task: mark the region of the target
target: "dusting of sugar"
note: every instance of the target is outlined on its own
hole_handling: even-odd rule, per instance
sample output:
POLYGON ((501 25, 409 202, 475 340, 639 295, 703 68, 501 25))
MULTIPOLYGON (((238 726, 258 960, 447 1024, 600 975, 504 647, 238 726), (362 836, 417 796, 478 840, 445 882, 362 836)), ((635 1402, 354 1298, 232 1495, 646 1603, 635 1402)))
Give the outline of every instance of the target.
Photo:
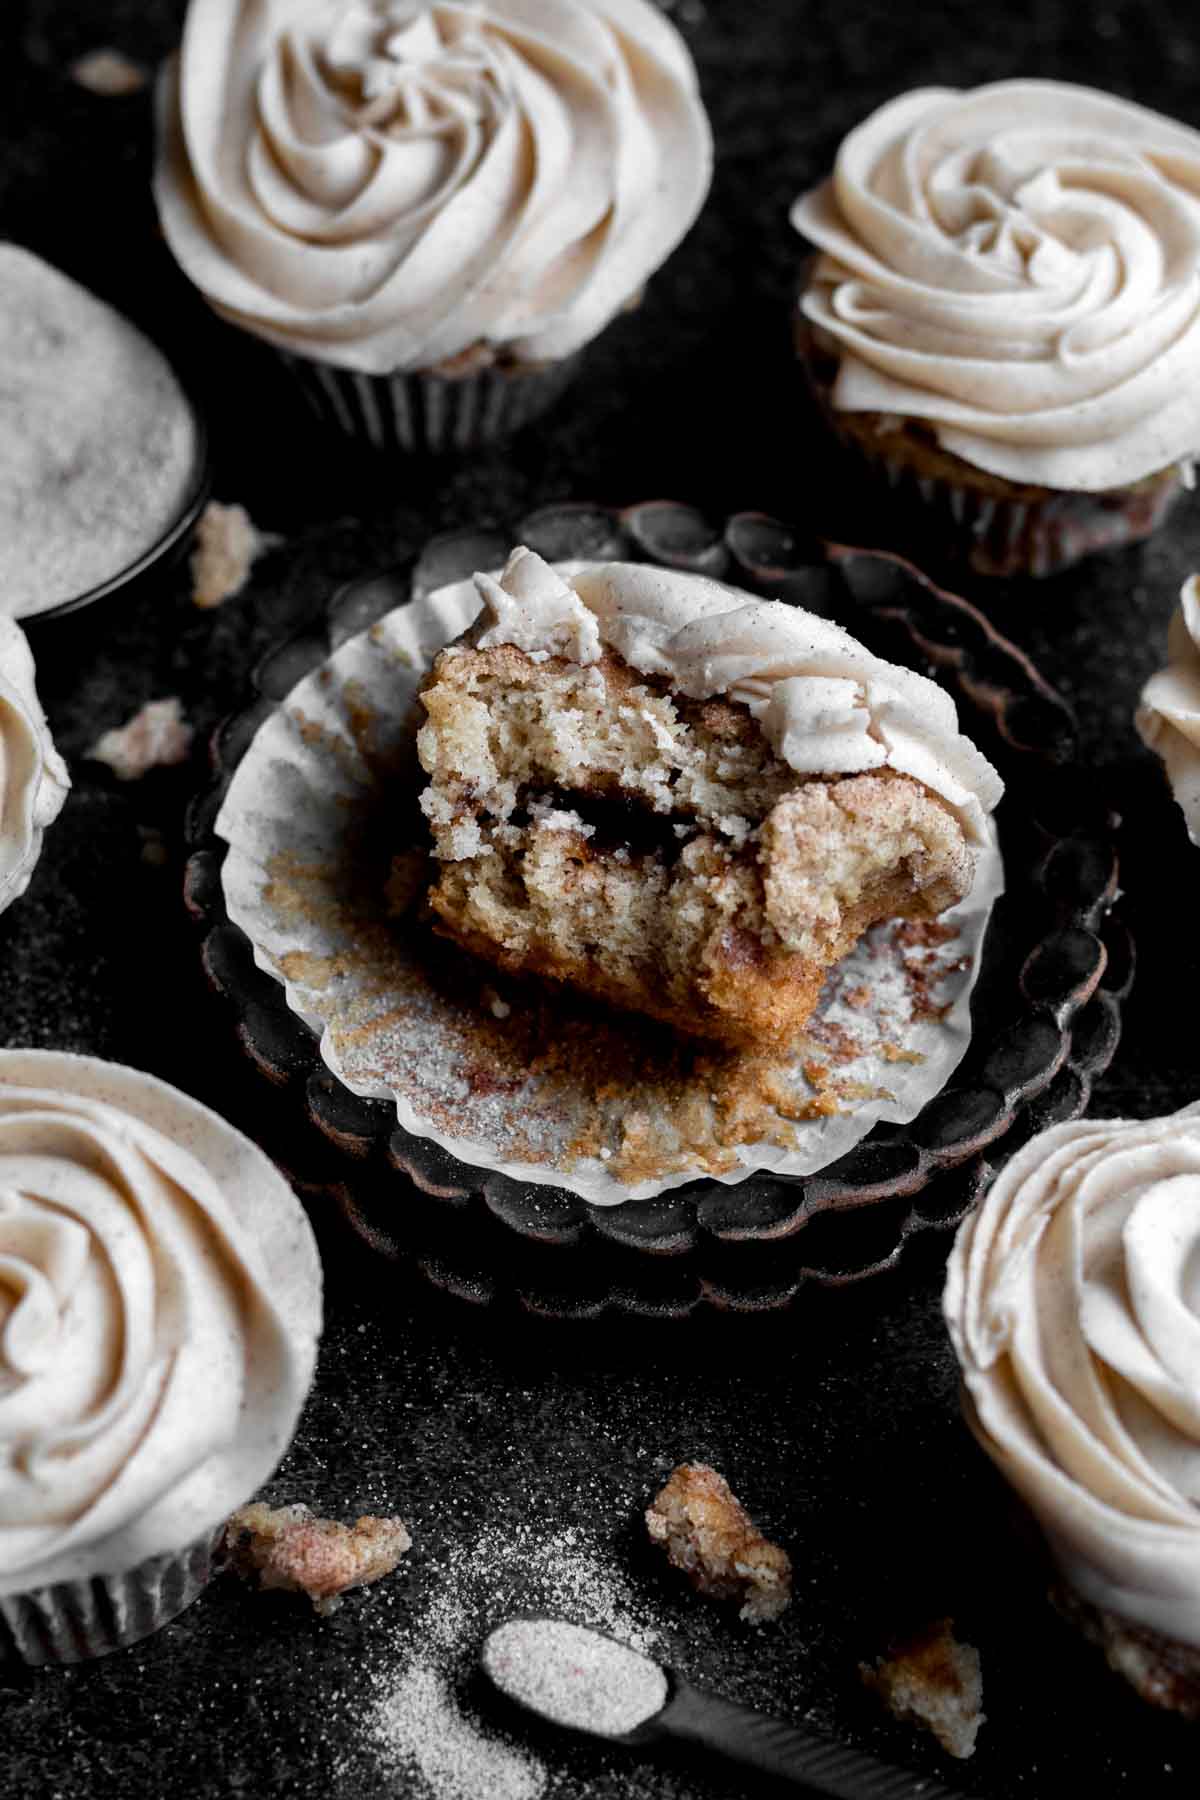
POLYGON ((428 1597, 403 1619, 383 1666, 367 1678, 372 1695, 364 1713, 367 1739, 376 1760, 416 1800, 537 1800, 547 1789, 547 1773, 538 1758, 475 1713, 466 1694, 486 1635, 516 1614, 541 1613, 618 1638, 643 1658, 658 1644, 661 1635, 653 1614, 587 1531, 573 1525, 546 1533, 535 1521, 515 1532, 488 1527, 472 1542, 453 1547, 440 1564, 428 1569, 428 1597))

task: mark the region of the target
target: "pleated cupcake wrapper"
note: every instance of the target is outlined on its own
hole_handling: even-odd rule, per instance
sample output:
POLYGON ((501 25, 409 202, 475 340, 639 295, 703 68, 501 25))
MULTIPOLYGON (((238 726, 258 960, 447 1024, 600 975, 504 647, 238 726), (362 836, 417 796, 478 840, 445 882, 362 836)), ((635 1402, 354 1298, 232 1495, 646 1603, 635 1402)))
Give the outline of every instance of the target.
POLYGON ((1163 521, 1184 484, 1174 469, 1139 487, 1107 493, 1048 491, 1044 499, 1028 501, 998 495, 919 470, 908 457, 888 452, 886 434, 881 435, 878 447, 868 446, 860 435, 846 431, 840 414, 830 402, 828 387, 814 370, 802 336, 798 338, 801 364, 816 404, 844 451, 886 484, 898 502, 920 508, 931 521, 940 521, 972 569, 981 574, 1002 577, 1045 577, 1061 571, 1092 552, 1124 546, 1150 536, 1163 521))
POLYGON ((221 1530, 208 1533, 181 1552, 153 1557, 127 1573, 59 1583, 0 1598, 0 1664, 13 1661, 29 1665, 66 1664, 102 1656, 138 1642, 169 1623, 197 1597, 210 1578, 214 1553, 221 1536, 221 1530))
POLYGON ((1177 474, 1143 487, 1109 494, 1056 491, 1035 502, 1009 499, 920 472, 904 459, 865 450, 860 440, 839 433, 843 442, 872 464, 899 500, 914 500, 951 525, 970 566, 981 575, 1046 577, 1061 571, 1094 551, 1117 548, 1146 538, 1159 526, 1183 486, 1177 474))
MULTIPOLYGON (((560 1185, 597 1206, 656 1196, 708 1172, 697 1162, 624 1181, 603 1156, 576 1150, 580 1134, 594 1124, 594 1075, 565 1065, 550 1080, 515 1053, 506 1079, 478 1084, 471 1009, 495 1024, 490 968, 479 964, 479 996, 447 998, 429 977, 427 940, 410 913, 407 926, 388 910, 389 855, 413 848, 402 834, 386 843, 396 799, 423 779, 415 759, 416 693, 439 648, 457 637, 478 614, 479 596, 467 579, 418 597, 344 643, 261 724, 230 785, 216 828, 229 845, 221 879, 230 920, 247 934, 257 965, 283 986, 289 1008, 318 1034, 325 1066, 353 1094, 392 1101, 400 1128, 473 1166, 523 1183, 560 1185)), ((818 1009, 858 1052, 839 1064, 841 1079, 859 1090, 846 1104, 804 1119, 792 1142, 744 1143, 714 1179, 732 1183, 754 1172, 801 1178, 837 1160, 881 1120, 906 1124, 945 1086, 971 1040, 970 1000, 992 902, 1004 884, 998 848, 988 843, 971 895, 949 915, 960 935, 942 947, 945 1011, 912 1013, 904 955, 885 930, 864 940, 841 965, 841 985, 859 996, 853 1005, 829 992, 818 1009), (885 1054, 884 1042, 912 1054, 885 1054)), ((650 1093, 640 1077, 637 1091, 608 1103, 639 1110, 660 1144, 680 1128, 676 1103, 650 1093)), ((801 1043, 774 1064, 779 1083, 807 1093, 805 1066, 816 1053, 801 1043)), ((712 1077, 698 1070, 690 1079, 697 1104, 708 1103, 712 1077)), ((645 1056, 645 1027, 632 1015, 624 1028, 645 1056)), ((518 1044, 527 1000, 517 995, 512 1026, 518 1044)))
POLYGON ((490 367, 462 377, 419 372, 374 376, 279 352, 318 418, 356 441, 383 453, 464 452, 504 439, 545 412, 572 381, 582 356, 578 354, 550 364, 510 369, 490 367))

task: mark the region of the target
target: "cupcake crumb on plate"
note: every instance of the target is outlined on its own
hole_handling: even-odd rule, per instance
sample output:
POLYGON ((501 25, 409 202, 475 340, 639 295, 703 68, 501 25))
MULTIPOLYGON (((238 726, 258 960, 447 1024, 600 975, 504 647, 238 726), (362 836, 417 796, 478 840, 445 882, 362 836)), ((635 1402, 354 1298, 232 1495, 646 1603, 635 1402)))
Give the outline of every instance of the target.
POLYGON ((211 500, 198 521, 195 546, 190 560, 193 605, 201 609, 215 608, 242 591, 257 558, 283 541, 279 535, 258 530, 244 507, 237 503, 226 504, 211 500))
POLYGON ((678 1464, 644 1515, 651 1541, 663 1546, 672 1565, 683 1572, 697 1592, 713 1598, 741 1600, 739 1616, 750 1623, 761 1624, 780 1617, 791 1599, 791 1564, 786 1552, 763 1537, 720 1474, 706 1463, 678 1464))
POLYGON ((86 53, 75 60, 68 69, 71 79, 95 95, 108 98, 122 97, 141 91, 147 85, 149 74, 145 67, 129 58, 117 49, 103 47, 86 53))
POLYGON ((363 1515, 350 1526, 315 1516, 307 1505, 297 1504, 276 1508, 256 1501, 233 1513, 225 1528, 224 1545, 228 1568, 261 1589, 305 1593, 319 1614, 334 1612, 346 1591, 373 1583, 391 1573, 411 1546, 411 1536, 401 1519, 363 1515))
POLYGON ((104 762, 121 781, 139 779, 154 767, 176 765, 186 760, 191 748, 193 729, 184 719, 180 699, 174 696, 144 704, 123 726, 108 730, 84 753, 87 760, 104 762))
POLYGON ((858 1670, 865 1685, 878 1695, 890 1712, 901 1722, 911 1722, 931 1731, 945 1752, 961 1760, 973 1755, 979 1728, 983 1724, 981 1663, 977 1649, 955 1638, 952 1620, 943 1618, 891 1648, 886 1656, 871 1664, 861 1663, 858 1670))

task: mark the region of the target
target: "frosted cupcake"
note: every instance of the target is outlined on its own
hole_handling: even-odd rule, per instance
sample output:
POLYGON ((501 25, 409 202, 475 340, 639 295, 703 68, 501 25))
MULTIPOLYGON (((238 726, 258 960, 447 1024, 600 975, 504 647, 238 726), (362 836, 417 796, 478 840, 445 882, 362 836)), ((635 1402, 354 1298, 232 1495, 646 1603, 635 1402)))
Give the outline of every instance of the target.
POLYGON ((796 201, 791 222, 819 250, 798 303, 797 342, 804 367, 832 429, 855 456, 898 491, 925 507, 974 568, 984 574, 1050 574, 1089 552, 1146 537, 1192 475, 1200 435, 1200 134, 1136 105, 1070 84, 1013 80, 970 91, 920 89, 885 104, 844 140, 831 178, 796 201))
POLYGON ((680 36, 648 0, 488 0, 468 7, 423 0, 190 0, 180 57, 161 93, 156 196, 167 240, 185 272, 219 313, 282 351, 319 411, 350 434, 383 448, 462 448, 501 436, 539 413, 560 392, 581 349, 639 292, 689 228, 708 190, 712 145, 690 58, 680 36))
POLYGON ((36 693, 34 662, 21 628, 0 614, 0 912, 26 891, 40 853, 44 832, 61 811, 70 784, 66 768, 54 745, 36 693))
POLYGON ((1192 576, 1183 585, 1180 603, 1168 629, 1167 666, 1154 675, 1144 687, 1134 721, 1146 745, 1161 758, 1193 843, 1200 844, 1200 578, 1192 576))
POLYGON ((0 1053, 0 1507, 0 1660, 67 1662, 104 1654, 142 1638, 172 1619, 203 1587, 222 1522, 272 1473, 288 1443, 311 1379, 320 1320, 320 1265, 303 1210, 273 1166, 248 1140, 190 1098, 138 1071, 84 1057, 12 1049, 0 1053))
POLYGON ((1062 1576, 1059 1603, 1147 1700, 1200 1717, 1200 1104, 1168 1118, 1148 1121, 1086 1121, 1057 1126, 1037 1136, 1008 1164, 979 1209, 961 1228, 948 1266, 946 1319, 962 1371, 966 1416, 978 1440, 1036 1517, 1062 1576))

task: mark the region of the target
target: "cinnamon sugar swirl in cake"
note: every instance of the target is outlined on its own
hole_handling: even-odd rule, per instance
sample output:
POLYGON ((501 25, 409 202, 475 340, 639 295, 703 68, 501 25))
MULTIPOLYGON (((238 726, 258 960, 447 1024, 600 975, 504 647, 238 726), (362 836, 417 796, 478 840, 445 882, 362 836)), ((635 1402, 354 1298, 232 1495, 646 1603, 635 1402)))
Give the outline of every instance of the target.
POLYGON ((501 969, 549 977, 692 1034, 737 1046, 783 1045, 804 1026, 829 969, 874 922, 890 917, 930 919, 966 896, 1001 783, 988 763, 959 733, 952 701, 927 679, 878 659, 833 624, 778 602, 761 602, 716 581, 620 562, 558 571, 518 548, 500 578, 476 577, 484 611, 465 637, 440 653, 422 692, 427 719, 417 738, 438 872, 429 899, 440 930, 501 969))

